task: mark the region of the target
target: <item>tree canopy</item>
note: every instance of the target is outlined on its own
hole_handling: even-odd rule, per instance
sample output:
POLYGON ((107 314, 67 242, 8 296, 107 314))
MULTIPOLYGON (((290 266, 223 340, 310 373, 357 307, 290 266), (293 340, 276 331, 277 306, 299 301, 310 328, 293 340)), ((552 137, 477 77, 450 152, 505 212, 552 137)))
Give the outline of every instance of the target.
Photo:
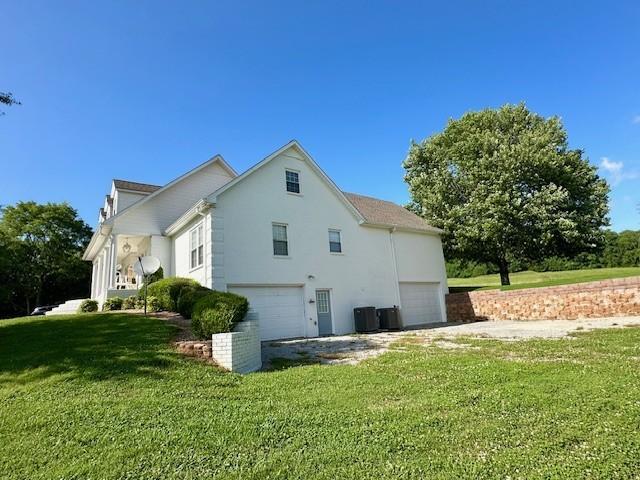
POLYGON ((603 227, 608 224, 608 186, 584 156, 583 151, 569 148, 566 131, 558 117, 545 118, 529 111, 523 103, 468 113, 457 120, 450 120, 444 130, 419 143, 412 143, 404 165, 412 199, 411 207, 433 225, 444 230, 443 238, 448 255, 483 262, 491 262, 498 266, 503 284, 509 284, 509 264, 514 261, 537 261, 551 255, 568 256, 598 248, 603 239, 603 227))
MULTIPOLYGON (((0 92, 0 104, 6 105, 8 106, 15 105, 19 105, 22 103, 15 99, 15 98, 11 92, 0 92)), ((5 113, 0 111, 0 115, 2 115, 5 113)))
POLYGON ((77 214, 76 210, 67 204, 20 202, 14 206, 0 207, 0 291, 0 315, 5 316, 29 312, 35 306, 43 304, 62 301, 74 296, 84 296, 88 293, 90 278, 90 265, 80 258, 91 237, 93 231, 77 214))

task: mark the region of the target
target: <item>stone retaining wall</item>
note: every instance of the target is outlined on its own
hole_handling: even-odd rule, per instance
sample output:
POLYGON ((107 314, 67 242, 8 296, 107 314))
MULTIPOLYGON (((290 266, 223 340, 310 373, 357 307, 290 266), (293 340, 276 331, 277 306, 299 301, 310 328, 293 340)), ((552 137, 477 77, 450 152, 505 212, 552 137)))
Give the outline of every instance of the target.
POLYGON ((449 322, 463 322, 489 320, 545 320, 591 318, 618 316, 629 316, 640 315, 640 277, 631 277, 618 279, 551 287, 535 288, 508 291, 492 290, 450 294, 446 296, 447 316, 449 322))
POLYGON ((258 317, 257 312, 249 312, 245 320, 237 324, 235 331, 227 333, 216 334, 212 335, 211 350, 212 359, 222 367, 235 372, 242 373, 246 373, 258 370, 262 367, 261 356, 261 347, 258 317))

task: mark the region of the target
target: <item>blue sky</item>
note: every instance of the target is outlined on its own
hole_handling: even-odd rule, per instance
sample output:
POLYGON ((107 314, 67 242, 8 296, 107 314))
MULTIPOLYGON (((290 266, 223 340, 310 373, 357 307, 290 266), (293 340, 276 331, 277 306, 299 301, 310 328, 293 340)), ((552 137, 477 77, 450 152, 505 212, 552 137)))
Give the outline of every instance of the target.
POLYGON ((411 139, 423 139, 466 111, 525 101, 530 109, 546 116, 559 114, 568 130, 571 147, 581 148, 612 184, 611 213, 613 229, 640 229, 640 19, 640 2, 415 2, 255 2, 173 1, 41 2, 0 0, 2 60, 0 67, 0 91, 11 91, 24 104, 6 109, 0 120, 0 205, 25 200, 70 202, 92 226, 112 177, 163 184, 219 152, 240 172, 293 138, 297 138, 342 189, 405 203, 409 199, 401 165, 411 139))

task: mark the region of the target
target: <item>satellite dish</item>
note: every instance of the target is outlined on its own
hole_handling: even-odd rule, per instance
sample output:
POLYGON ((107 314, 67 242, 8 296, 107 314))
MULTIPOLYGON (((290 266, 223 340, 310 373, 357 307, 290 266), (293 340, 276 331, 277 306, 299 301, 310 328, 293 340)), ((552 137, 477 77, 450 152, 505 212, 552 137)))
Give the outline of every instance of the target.
POLYGON ((156 257, 152 256, 146 256, 142 257, 139 257, 138 261, 135 262, 133 266, 135 273, 141 276, 146 275, 152 275, 160 268, 161 264, 160 260, 156 257))

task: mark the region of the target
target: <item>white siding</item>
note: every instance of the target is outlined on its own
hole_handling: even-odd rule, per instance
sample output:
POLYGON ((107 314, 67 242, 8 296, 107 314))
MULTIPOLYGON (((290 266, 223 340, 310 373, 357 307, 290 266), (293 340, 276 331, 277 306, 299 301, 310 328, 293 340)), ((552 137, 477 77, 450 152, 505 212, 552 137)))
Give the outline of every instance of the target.
POLYGON ((212 287, 211 282, 211 213, 209 212, 203 216, 199 216, 190 222, 172 237, 172 254, 173 276, 192 278, 201 284, 210 288, 212 287), (189 233, 194 227, 202 222, 204 233, 204 264, 194 269, 190 269, 190 242, 189 233))
POLYGON ((117 213, 132 205, 143 198, 147 196, 147 194, 127 192, 116 190, 114 194, 114 212, 117 213))
POLYGON ((232 179, 228 172, 215 161, 197 172, 151 198, 143 204, 135 206, 126 211, 120 210, 121 216, 115 220, 113 233, 144 234, 150 234, 161 235, 165 229, 182 215, 199 200, 207 196, 232 179))
MULTIPOLYGON (((308 307, 310 299, 315 299, 315 289, 331 289, 335 334, 354 331, 353 307, 360 306, 388 307, 399 303, 398 283, 389 230, 360 226, 352 214, 330 188, 313 171, 306 162, 295 158, 294 150, 288 150, 236 185, 218 196, 213 224, 214 230, 223 227, 224 252, 214 259, 214 271, 224 272, 223 278, 216 277, 216 288, 225 289, 228 284, 278 285, 303 285, 304 303, 308 307), (272 221, 288 225, 289 258, 274 257, 272 243, 272 221), (287 194, 285 187, 285 168, 290 168, 300 172, 301 195, 287 194), (341 231, 343 254, 329 253, 328 229, 337 229, 341 231)), ((433 253, 407 252, 407 257, 416 254, 429 260, 412 270, 405 267, 406 257, 401 260, 403 274, 432 278, 436 281, 445 281, 441 248, 437 237, 417 236, 435 239, 415 242, 409 240, 407 248, 420 248, 438 249, 433 253)), ((306 308, 307 336, 318 335, 316 312, 315 308, 306 308)))

